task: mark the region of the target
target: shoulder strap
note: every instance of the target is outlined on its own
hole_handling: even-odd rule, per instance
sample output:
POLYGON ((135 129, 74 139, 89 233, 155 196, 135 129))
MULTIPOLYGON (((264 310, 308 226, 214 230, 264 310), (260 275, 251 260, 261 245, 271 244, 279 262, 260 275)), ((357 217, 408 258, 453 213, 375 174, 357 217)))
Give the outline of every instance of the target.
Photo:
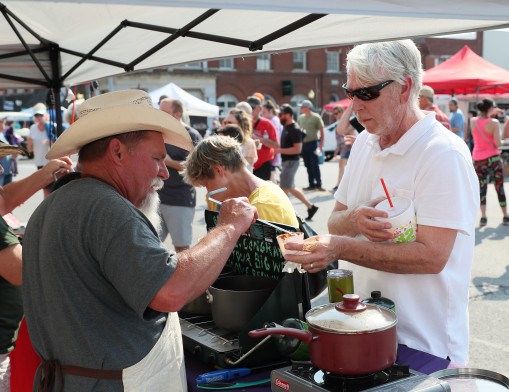
POLYGON ((476 118, 474 128, 476 128, 485 141, 486 141, 494 147, 497 148, 495 144, 486 136, 489 135, 489 134, 478 125, 477 119, 476 118))

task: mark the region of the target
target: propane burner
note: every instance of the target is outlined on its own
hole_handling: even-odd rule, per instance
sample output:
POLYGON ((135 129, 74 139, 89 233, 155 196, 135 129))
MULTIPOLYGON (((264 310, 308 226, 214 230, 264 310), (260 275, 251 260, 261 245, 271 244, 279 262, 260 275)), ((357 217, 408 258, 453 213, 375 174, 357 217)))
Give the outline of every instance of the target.
POLYGON ((411 375, 409 366, 403 365, 395 365, 383 371, 362 375, 349 376, 347 375, 341 375, 328 372, 318 371, 314 374, 313 379, 319 384, 323 384, 328 389, 332 391, 337 391, 349 390, 348 387, 362 390, 384 384, 388 382, 408 377, 411 375))
MULTIPOLYGON (((311 363, 301 362, 294 362, 291 367, 274 370, 271 375, 272 381, 272 385, 280 388, 297 392, 313 391, 348 392, 371 391, 424 391, 428 392, 435 391, 451 391, 446 383, 442 381, 412 370, 406 365, 394 365, 384 371, 358 376, 348 376, 325 372, 315 367, 311 363)), ((272 389, 278 391, 281 389, 272 389)))

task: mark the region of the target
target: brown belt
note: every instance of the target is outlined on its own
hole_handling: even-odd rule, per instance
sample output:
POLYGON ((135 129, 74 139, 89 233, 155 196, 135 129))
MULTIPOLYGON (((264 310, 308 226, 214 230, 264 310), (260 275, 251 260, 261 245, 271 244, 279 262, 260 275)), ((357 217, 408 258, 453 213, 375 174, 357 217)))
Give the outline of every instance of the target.
POLYGON ((122 370, 112 370, 94 369, 76 366, 66 365, 61 365, 58 360, 50 360, 42 362, 36 374, 37 392, 52 392, 56 386, 58 387, 57 391, 63 391, 63 377, 62 373, 78 376, 97 379, 122 380, 122 370))

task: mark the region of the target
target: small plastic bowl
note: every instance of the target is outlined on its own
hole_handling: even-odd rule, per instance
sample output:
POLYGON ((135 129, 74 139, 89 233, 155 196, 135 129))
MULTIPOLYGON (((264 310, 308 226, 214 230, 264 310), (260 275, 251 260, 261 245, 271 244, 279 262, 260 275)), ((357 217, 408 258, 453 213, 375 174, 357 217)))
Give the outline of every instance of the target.
POLYGON ((300 251, 290 250, 286 249, 284 245, 287 243, 300 243, 300 244, 304 243, 304 232, 297 232, 295 233, 287 233, 279 235, 276 237, 283 256, 287 254, 295 254, 300 255, 309 254, 309 252, 304 251, 300 251))

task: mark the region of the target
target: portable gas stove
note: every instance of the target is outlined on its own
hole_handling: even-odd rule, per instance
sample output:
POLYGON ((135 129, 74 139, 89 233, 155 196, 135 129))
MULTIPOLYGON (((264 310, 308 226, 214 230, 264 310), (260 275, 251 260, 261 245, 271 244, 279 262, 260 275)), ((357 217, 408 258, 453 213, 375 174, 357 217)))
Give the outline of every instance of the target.
POLYGON ((238 334, 219 329, 215 324, 211 316, 188 316, 184 314, 179 314, 184 350, 198 359, 202 362, 217 368, 244 367, 253 367, 275 363, 281 363, 283 358, 279 353, 275 344, 275 339, 268 337, 260 341, 247 336, 249 331, 262 327, 268 322, 275 322, 279 323, 288 318, 301 318, 310 308, 310 301, 303 291, 303 276, 296 271, 292 274, 284 274, 266 301, 243 329, 238 334))
POLYGON ((290 391, 295 392, 318 391, 345 392, 372 391, 400 392, 415 391, 428 392, 443 391, 451 391, 449 385, 443 381, 412 370, 406 365, 394 365, 387 370, 363 376, 348 377, 325 372, 314 367, 308 362, 295 363, 291 366, 271 371, 271 388, 272 392, 290 391))
POLYGON ((217 328, 211 318, 206 316, 181 317, 180 320, 184 349, 192 354, 202 362, 222 368, 229 367, 240 358, 240 351, 238 334, 234 334, 217 328))

